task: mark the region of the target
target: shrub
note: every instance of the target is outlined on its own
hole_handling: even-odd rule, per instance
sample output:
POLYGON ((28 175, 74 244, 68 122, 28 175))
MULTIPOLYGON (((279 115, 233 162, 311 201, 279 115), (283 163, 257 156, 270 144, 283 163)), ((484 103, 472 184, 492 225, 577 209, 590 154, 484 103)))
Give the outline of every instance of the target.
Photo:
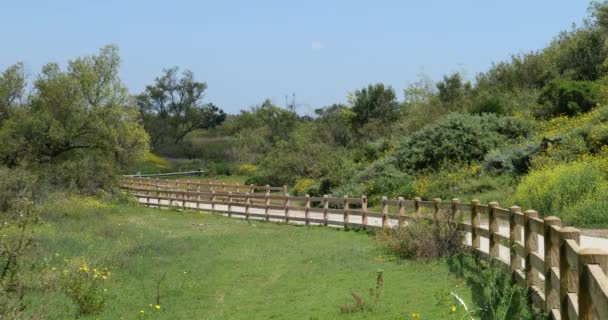
POLYGON ((600 213, 601 207, 590 211, 585 211, 600 199, 598 195, 608 182, 608 162, 605 158, 595 157, 589 157, 569 163, 560 163, 556 165, 544 167, 534 170, 524 177, 517 187, 512 201, 522 206, 538 210, 540 214, 547 216, 552 215, 563 216, 565 224, 574 223, 608 223, 608 214, 600 213))
POLYGON ((238 166, 237 171, 236 169, 237 174, 242 175, 249 176, 254 175, 257 171, 257 166, 256 166, 253 164, 242 164, 238 166))
POLYGON ((107 283, 110 277, 111 273, 107 268, 93 268, 89 266, 85 260, 80 260, 72 261, 68 260, 69 265, 63 270, 61 280, 61 287, 63 291, 78 307, 78 316, 99 314, 107 302, 108 298, 107 283))
POLYGON ((527 128, 521 120, 511 117, 501 117, 491 114, 476 115, 462 114, 451 114, 445 118, 424 127, 402 141, 394 154, 399 168, 406 171, 412 172, 425 169, 436 169, 443 163, 449 161, 455 163, 470 163, 479 161, 490 151, 502 145, 512 142, 527 135, 527 128))
POLYGON ((483 161, 483 166, 486 171, 501 173, 511 173, 519 175, 527 173, 532 163, 532 158, 540 149, 538 145, 532 144, 526 145, 518 145, 505 148, 495 152, 492 152, 486 155, 483 161))
MULTIPOLYGON (((476 318, 485 319, 511 319, 534 320, 548 319, 547 315, 534 309, 528 296, 527 290, 517 284, 513 283, 511 275, 507 273, 502 272, 500 266, 496 263, 488 263, 466 254, 459 254, 448 259, 448 263, 452 271, 465 278, 475 295, 479 309, 466 313, 467 318, 471 316, 471 312, 476 318)), ((448 302, 444 295, 442 302, 448 302)), ((465 319, 460 317, 456 319, 465 319)))
POLYGON ((478 165, 474 164, 469 166, 455 166, 447 165, 441 166, 438 170, 427 172, 417 177, 414 184, 415 195, 427 199, 439 198, 446 199, 459 198, 464 201, 474 198, 483 201, 503 201, 511 195, 513 187, 515 183, 513 174, 497 174, 485 171, 478 165))
POLYGON ((562 115, 572 116, 589 111, 597 105, 601 99, 601 86, 595 82, 589 81, 580 81, 557 79, 548 83, 543 89, 539 97, 539 103, 542 107, 536 112, 537 117, 546 118, 562 115))
POLYGON ((225 175, 229 175, 233 172, 231 172, 231 167, 227 163, 218 161, 214 161, 207 163, 204 170, 207 175, 212 176, 225 175))
POLYGON ((340 196, 345 194, 354 196, 367 195, 369 205, 372 206, 379 203, 382 196, 386 196, 390 198, 397 198, 398 196, 409 197, 414 197, 413 184, 414 178, 408 174, 397 169, 394 163, 394 158, 390 157, 386 157, 372 163, 371 165, 359 169, 351 176, 346 178, 337 186, 331 189, 332 194, 340 196))
POLYGON ((429 260, 444 257, 448 257, 461 252, 464 248, 464 234, 459 227, 459 218, 448 212, 441 211, 434 219, 427 218, 415 220, 402 227, 390 229, 383 229, 376 234, 376 240, 380 247, 404 259, 414 259, 429 260))

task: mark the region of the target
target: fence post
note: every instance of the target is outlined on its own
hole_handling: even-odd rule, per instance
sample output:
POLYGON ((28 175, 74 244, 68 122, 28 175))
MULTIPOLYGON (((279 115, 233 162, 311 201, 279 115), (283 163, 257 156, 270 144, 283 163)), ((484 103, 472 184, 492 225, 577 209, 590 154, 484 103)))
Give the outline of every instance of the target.
MULTIPOLYGON (((569 319, 568 294, 578 294, 579 287, 578 270, 578 261, 571 264, 568 255, 568 246, 567 241, 571 240, 575 241, 577 245, 580 244, 580 232, 578 229, 571 227, 564 227, 559 230, 559 250, 560 258, 559 256, 560 274, 560 309, 561 319, 569 319)), ((578 254, 575 258, 578 259, 578 254)))
POLYGON ((290 206, 289 194, 285 193, 284 198, 284 205, 285 209, 284 210, 285 218, 285 222, 288 223, 289 221, 289 204, 290 206))
POLYGON ((538 239, 537 234, 533 232, 531 227, 530 218, 538 218, 538 212, 531 210, 527 210, 524 214, 524 218, 525 224, 524 228, 525 250, 525 267, 526 285, 527 289, 534 287, 539 287, 539 278, 538 273, 533 267, 531 261, 531 256, 534 251, 534 253, 538 252, 538 239))
POLYGON ((255 189, 254 184, 250 184, 250 193, 253 193, 251 194, 255 193, 255 189))
POLYGON ((382 196, 382 228, 388 228, 388 215, 389 211, 388 206, 388 202, 387 204, 388 199, 386 196, 382 196))
POLYGON ((543 234, 544 240, 544 254, 545 268, 544 272, 545 280, 545 309, 549 314, 554 309, 559 309, 559 292, 553 288, 559 287, 559 283, 555 283, 553 281, 558 279, 552 276, 553 272, 553 268, 559 268, 559 240, 557 232, 555 232, 552 226, 561 227, 561 221, 558 217, 552 216, 548 216, 543 219, 544 230, 543 234))
POLYGON ((399 227, 403 227, 406 216, 406 209, 404 203, 404 198, 402 197, 398 197, 398 225, 399 227))
POLYGON ((362 228, 365 229, 366 229, 368 220, 367 213, 367 197, 364 195, 362 195, 361 200, 362 206, 361 204, 362 216, 362 228))
POLYGON ((211 191, 211 208, 213 214, 215 210, 215 208, 216 195, 215 191, 211 191))
POLYGON ((222 182, 222 189, 220 190, 225 191, 226 189, 226 183, 224 182, 222 182))
POLYGON ((310 195, 308 194, 306 194, 305 205, 305 224, 308 225, 310 224, 310 195))
POLYGON ((329 206, 328 195, 323 195, 323 214, 324 226, 327 226, 328 224, 328 210, 329 206))
POLYGON ((495 208, 499 207, 499 202, 490 202, 488 204, 489 226, 489 248, 490 262, 495 258, 499 259, 499 243, 496 236, 499 232, 499 226, 497 216, 496 218, 495 208))
POLYGON ((608 251, 597 248, 585 248, 578 251, 579 265, 578 271, 579 273, 579 288, 578 297, 579 319, 583 320, 600 319, 608 319, 608 310, 606 310, 607 306, 601 304, 601 301, 594 301, 594 297, 599 294, 603 294, 602 292, 592 291, 589 285, 591 275, 588 269, 588 265, 598 265, 606 275, 608 268, 608 251))
POLYGON ((471 200, 471 236, 473 252, 476 252, 477 249, 480 249, 480 236, 478 233, 477 229, 480 225, 479 208, 478 209, 479 204, 479 200, 471 200))
POLYGON ((233 193, 232 192, 228 192, 228 217, 231 217, 232 209, 232 197, 233 193))
POLYGON ((434 210, 433 217, 435 221, 437 221, 439 217, 439 208, 441 201, 441 199, 439 198, 435 198, 433 201, 434 206, 434 210))
POLYGON ((414 214, 413 212, 414 217, 417 217, 420 213, 420 208, 419 201, 421 201, 421 198, 419 197, 415 197, 414 200, 414 214))
POLYGON ((271 192, 271 188, 270 185, 265 185, 265 192, 268 196, 271 192))
POLYGON ((245 193, 245 214, 246 220, 249 220, 250 218, 250 213, 249 215, 250 207, 250 195, 249 193, 245 193))
POLYGON ((283 193, 288 193, 288 186, 287 185, 283 185, 283 193))
POLYGON ((515 277, 517 272, 521 272, 522 265, 521 261, 522 257, 519 256, 515 248, 518 242, 522 242, 521 233, 521 225, 517 221, 518 216, 524 216, 521 212, 521 208, 517 206, 511 206, 510 209, 510 244, 509 242, 510 250, 510 264, 512 277, 515 277))
POLYGON ((269 221, 269 208, 270 202, 269 193, 266 193, 265 196, 265 220, 268 221, 269 221))
POLYGON ((344 195, 343 206, 343 220, 344 228, 347 229, 348 229, 349 217, 349 204, 348 195, 344 195))
POLYGON ((238 182, 237 184, 236 182, 235 187, 237 193, 240 192, 240 186, 238 182))

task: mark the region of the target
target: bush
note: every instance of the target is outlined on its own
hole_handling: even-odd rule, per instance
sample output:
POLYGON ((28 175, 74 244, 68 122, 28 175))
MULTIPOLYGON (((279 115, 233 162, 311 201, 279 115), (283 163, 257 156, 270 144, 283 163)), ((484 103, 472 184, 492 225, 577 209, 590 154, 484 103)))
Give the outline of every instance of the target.
POLYGON ((608 182, 608 159, 597 157, 591 157, 568 163, 562 163, 552 166, 543 167, 533 171, 522 179, 513 196, 512 201, 524 207, 538 210, 540 214, 545 216, 552 215, 561 216, 566 224, 608 224, 608 214, 601 212, 602 201, 600 201, 599 194, 605 190, 605 186, 608 182), (599 206, 593 210, 588 209, 595 204, 599 206))
POLYGON ((106 287, 110 277, 111 273, 107 268, 94 268, 89 266, 86 261, 74 261, 68 260, 69 265, 63 270, 61 280, 61 287, 64 293, 75 303, 78 308, 78 316, 87 315, 95 315, 100 313, 107 302, 109 295, 106 287))
POLYGON ((504 148, 498 151, 492 152, 485 156, 483 163, 483 167, 487 171, 499 173, 510 173, 519 175, 527 173, 532 163, 532 158, 540 150, 539 145, 529 144, 527 145, 520 145, 504 148))
POLYGON ((401 196, 410 198, 414 196, 413 182, 414 178, 408 174, 396 168, 393 157, 386 157, 372 163, 371 165, 359 169, 350 176, 345 179, 337 186, 331 188, 331 194, 340 196, 343 195, 352 195, 354 196, 367 195, 369 207, 379 203, 382 196, 386 196, 390 198, 396 198, 401 196))
POLYGON ((204 168, 205 174, 206 174, 210 176, 227 175, 231 175, 232 171, 230 166, 224 162, 217 162, 213 161, 206 164, 205 169, 204 168))
POLYGON ((415 195, 425 199, 430 199, 437 198, 446 199, 459 198, 463 201, 467 201, 471 199, 477 199, 483 201, 503 201, 511 195, 512 191, 512 187, 515 183, 513 175, 507 174, 498 175, 490 172, 483 171, 479 165, 472 165, 459 167, 455 166, 443 166, 438 170, 426 173, 417 177, 414 185, 415 195))
POLYGON ((432 124, 428 125, 402 141, 395 153, 397 164, 400 169, 411 172, 427 169, 436 169, 442 164, 448 161, 455 163, 470 163, 480 161, 490 151, 498 147, 526 136, 528 130, 522 121, 512 117, 501 117, 491 114, 476 115, 462 114, 452 114, 432 124))
POLYGON ((404 259, 416 259, 427 260, 436 259, 442 257, 450 257, 463 251, 464 247, 464 233, 460 230, 459 223, 460 218, 453 215, 449 212, 442 211, 433 219, 426 218, 415 220, 402 227, 390 229, 383 229, 376 234, 376 240, 381 248, 404 259))
POLYGON ((543 89, 539 97, 539 103, 542 107, 535 114, 541 118, 547 118, 561 115, 572 116, 589 111, 597 105, 601 100, 601 86, 595 82, 589 81, 580 81, 557 79, 548 83, 543 89))

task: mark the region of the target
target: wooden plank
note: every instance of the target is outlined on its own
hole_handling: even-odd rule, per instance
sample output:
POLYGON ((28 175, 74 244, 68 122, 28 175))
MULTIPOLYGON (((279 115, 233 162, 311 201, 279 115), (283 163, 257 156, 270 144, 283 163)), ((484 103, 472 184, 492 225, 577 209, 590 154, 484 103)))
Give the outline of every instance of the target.
POLYGON ((543 257, 542 257, 536 252, 531 252, 530 255, 531 264, 533 268, 537 271, 542 274, 544 274, 545 268, 545 263, 543 257))
POLYGON ((475 230, 477 234, 483 237, 488 238, 489 238, 489 230, 482 227, 476 227, 475 230))
POLYGON ((467 212, 471 210, 471 205, 466 203, 457 203, 456 205, 456 209, 462 211, 467 211, 467 212))
POLYGON ((435 207, 434 201, 418 201, 418 205, 421 209, 422 208, 434 209, 435 207))
POLYGON ((497 218, 505 221, 510 221, 510 216, 511 214, 510 209, 508 209, 496 207, 495 209, 494 207, 494 212, 497 218))
POLYGON ((533 217, 529 217, 528 219, 530 226, 531 229, 534 233, 542 235, 544 232, 544 223, 541 219, 533 217))
POLYGON ((568 319, 577 319, 579 318, 578 299, 578 295, 574 293, 570 293, 568 294, 567 303, 567 307, 568 319))
POLYGON ((522 258, 526 257, 525 256, 525 251, 524 244, 520 241, 515 241, 513 246, 512 249, 516 255, 517 255, 522 258))
POLYGON ((608 319, 608 278, 599 264, 590 264, 586 266, 587 277, 583 277, 583 281, 587 279, 586 283, 579 283, 581 290, 587 290, 592 300, 591 313, 593 317, 592 319, 608 319))

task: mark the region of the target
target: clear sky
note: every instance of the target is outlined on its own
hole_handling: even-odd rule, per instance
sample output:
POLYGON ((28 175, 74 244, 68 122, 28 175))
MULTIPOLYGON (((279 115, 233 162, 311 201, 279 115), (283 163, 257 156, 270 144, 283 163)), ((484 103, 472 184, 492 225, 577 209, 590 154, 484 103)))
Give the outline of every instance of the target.
POLYGON ((579 24, 587 14, 588 0, 495 0, 342 1, 320 0, 294 1, 243 1, 221 0, 210 1, 62 0, 0 0, 0 69, 22 60, 31 79, 35 78, 42 65, 50 61, 63 63, 72 58, 93 53, 106 44, 118 44, 123 61, 120 75, 132 93, 139 93, 158 76, 163 68, 174 66, 192 70, 198 80, 206 81, 209 87, 205 99, 232 113, 259 103, 268 98, 283 107, 286 94, 295 93, 299 113, 309 113, 315 108, 347 100, 347 94, 370 83, 381 82, 393 86, 399 94, 423 72, 435 80, 452 71, 465 71, 469 78, 486 69, 494 62, 507 59, 510 55, 542 48, 561 30, 569 29, 573 23, 579 24))

